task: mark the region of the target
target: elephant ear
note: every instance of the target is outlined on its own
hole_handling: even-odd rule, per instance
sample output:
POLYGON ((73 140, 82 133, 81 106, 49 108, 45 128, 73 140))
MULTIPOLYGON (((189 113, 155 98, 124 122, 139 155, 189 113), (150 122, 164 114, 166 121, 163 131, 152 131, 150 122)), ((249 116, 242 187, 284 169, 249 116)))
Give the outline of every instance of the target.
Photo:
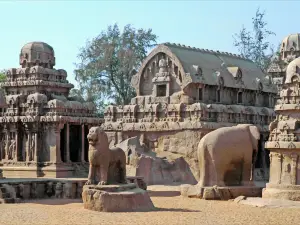
POLYGON ((250 132, 255 139, 258 140, 260 139, 260 133, 259 129, 255 126, 253 125, 251 125, 249 126, 250 132))

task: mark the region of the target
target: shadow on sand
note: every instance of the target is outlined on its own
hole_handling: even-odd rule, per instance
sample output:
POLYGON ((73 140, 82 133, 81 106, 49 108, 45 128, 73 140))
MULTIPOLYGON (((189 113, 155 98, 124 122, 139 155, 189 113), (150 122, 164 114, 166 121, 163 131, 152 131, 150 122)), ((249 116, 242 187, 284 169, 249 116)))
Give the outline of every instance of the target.
POLYGON ((82 203, 82 199, 35 199, 33 200, 25 200, 20 202, 23 203, 29 203, 33 204, 50 205, 64 205, 76 203, 82 203))
MULTIPOLYGON (((37 200, 32 200, 22 201, 22 203, 27 203, 45 205, 64 205, 76 203, 82 203, 82 200, 80 199, 35 199, 37 200)), ((142 210, 140 211, 138 209, 131 212, 158 212, 158 211, 163 212, 202 212, 198 210, 193 210, 178 208, 165 208, 155 207, 154 209, 147 211, 142 210)), ((126 212, 129 213, 131 213, 130 212, 126 212)), ((83 209, 83 206, 82 207, 83 209)))
POLYGON ((148 190, 149 196, 152 197, 171 197, 180 196, 180 192, 178 191, 156 191, 148 190))
POLYGON ((199 210, 191 210, 187 209, 175 208, 160 208, 156 207, 153 211, 157 211, 170 212, 202 212, 199 210))

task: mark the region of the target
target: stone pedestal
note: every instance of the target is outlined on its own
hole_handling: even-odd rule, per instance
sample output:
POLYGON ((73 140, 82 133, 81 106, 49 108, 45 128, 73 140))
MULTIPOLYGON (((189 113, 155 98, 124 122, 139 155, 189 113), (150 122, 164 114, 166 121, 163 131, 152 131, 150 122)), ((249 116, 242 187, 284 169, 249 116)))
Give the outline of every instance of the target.
POLYGON ((221 187, 217 186, 209 187, 201 187, 198 185, 181 185, 180 189, 181 195, 184 197, 197 198, 208 200, 226 200, 233 199, 239 196, 254 197, 261 197, 262 188, 253 186, 233 186, 221 187))
POLYGON ((300 201, 300 185, 280 185, 272 184, 268 183, 263 191, 263 198, 273 198, 290 200, 295 201, 300 201))
POLYGON ((263 190, 262 197, 265 198, 273 198, 291 200, 296 201, 300 201, 300 173, 299 169, 300 167, 299 156, 297 150, 299 149, 290 149, 287 145, 296 147, 300 149, 300 142, 290 142, 292 143, 280 142, 282 143, 267 142, 266 145, 270 150, 270 176, 269 183, 266 184, 266 188, 263 190), (280 149, 274 149, 274 147, 280 147, 280 149))
POLYGON ((138 188, 135 184, 131 184, 109 185, 100 185, 102 186, 94 185, 85 185, 83 188, 82 197, 85 209, 97 211, 108 212, 119 212, 142 211, 149 211, 154 209, 154 206, 148 194, 145 190, 138 188))

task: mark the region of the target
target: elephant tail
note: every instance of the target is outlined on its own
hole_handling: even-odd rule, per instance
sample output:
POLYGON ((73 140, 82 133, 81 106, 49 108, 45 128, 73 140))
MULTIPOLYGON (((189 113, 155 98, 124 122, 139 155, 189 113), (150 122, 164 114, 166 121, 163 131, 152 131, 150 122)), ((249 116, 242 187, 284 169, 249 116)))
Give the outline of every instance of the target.
POLYGON ((198 147, 198 159, 200 174, 200 178, 198 184, 199 186, 204 187, 206 186, 206 183, 208 171, 206 171, 207 169, 207 159, 206 161, 207 147, 205 143, 204 145, 204 141, 201 141, 204 139, 202 139, 199 144, 198 147))

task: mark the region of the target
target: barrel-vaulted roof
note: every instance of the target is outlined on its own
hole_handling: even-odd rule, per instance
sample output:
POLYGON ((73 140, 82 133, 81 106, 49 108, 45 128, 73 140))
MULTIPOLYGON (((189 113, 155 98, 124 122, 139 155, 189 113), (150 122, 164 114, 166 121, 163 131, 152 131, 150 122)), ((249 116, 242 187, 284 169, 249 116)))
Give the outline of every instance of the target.
POLYGON ((220 84, 220 79, 222 79, 223 85, 227 87, 238 88, 242 87, 246 89, 255 90, 261 89, 261 91, 275 93, 277 92, 277 88, 262 70, 253 62, 238 55, 225 52, 206 50, 208 49, 201 49, 183 45, 167 43, 164 43, 157 46, 148 56, 142 65, 138 75, 141 75, 148 62, 157 54, 164 53, 172 59, 178 66, 179 71, 183 74, 182 90, 191 83, 202 83, 210 85, 216 85, 220 84), (199 74, 199 67, 200 69, 202 74, 199 74))

